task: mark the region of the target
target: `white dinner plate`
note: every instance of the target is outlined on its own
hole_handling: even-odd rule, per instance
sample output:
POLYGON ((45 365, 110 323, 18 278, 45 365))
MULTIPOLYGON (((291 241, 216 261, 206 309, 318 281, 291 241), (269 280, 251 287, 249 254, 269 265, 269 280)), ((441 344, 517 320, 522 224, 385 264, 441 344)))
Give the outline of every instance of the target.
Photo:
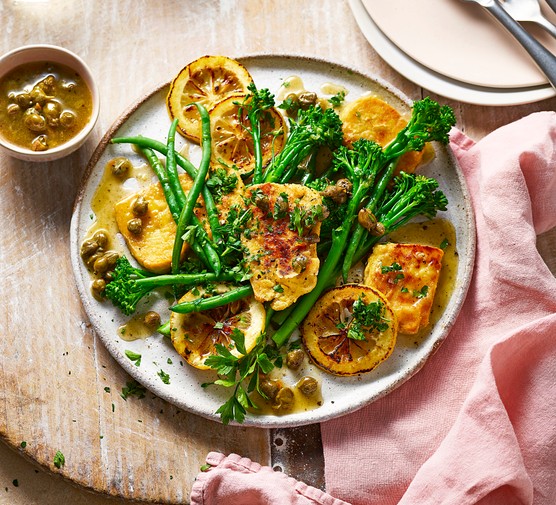
MULTIPOLYGON (((71 256, 77 287, 85 309, 96 332, 116 361, 134 378, 155 394, 185 410, 218 421, 216 410, 227 398, 229 391, 216 387, 202 388, 201 384, 216 379, 212 371, 201 371, 180 363, 181 359, 167 339, 158 335, 130 342, 120 339, 117 328, 128 320, 108 302, 97 302, 90 293, 91 278, 80 257, 80 245, 94 220, 91 201, 107 162, 117 156, 127 156, 137 165, 143 160, 127 145, 110 144, 109 140, 115 136, 142 135, 165 141, 170 122, 165 106, 168 83, 139 100, 119 119, 105 135, 91 158, 75 204, 71 226, 71 256), (125 354, 126 349, 142 355, 141 364, 138 368, 125 354), (160 369, 170 376, 169 384, 163 382, 159 375, 160 369)), ((244 425, 264 427, 286 427, 319 422, 340 416, 360 408, 391 392, 417 372, 445 339, 463 303, 472 274, 475 246, 474 222, 468 194, 462 174, 449 148, 441 145, 436 147, 436 159, 424 169, 424 173, 437 178, 450 203, 448 210, 440 214, 452 222, 456 230, 459 259, 455 289, 441 318, 418 346, 398 344, 391 357, 372 372, 356 377, 334 377, 312 368, 309 373, 322 379, 323 405, 318 409, 279 416, 269 415, 247 415, 244 425)), ((266 55, 241 58, 259 88, 268 88, 275 94, 284 80, 293 75, 301 77, 307 89, 318 91, 323 84, 331 82, 343 86, 349 91, 347 99, 351 100, 370 91, 378 93, 400 110, 409 111, 409 99, 386 83, 347 67, 312 58, 266 55)), ((153 308, 161 313, 163 321, 169 317, 168 302, 160 298, 153 302, 153 308)))
MULTIPOLYGON (((428 90, 451 99, 473 104, 495 106, 514 105, 530 103, 550 98, 556 95, 556 90, 548 85, 543 85, 527 87, 503 87, 479 86, 450 77, 434 70, 414 59, 401 49, 386 35, 381 30, 370 15, 361 0, 349 0, 349 5, 362 32, 372 46, 383 59, 398 72, 413 82, 428 90)), ((420 60, 425 62, 425 57, 420 60)))

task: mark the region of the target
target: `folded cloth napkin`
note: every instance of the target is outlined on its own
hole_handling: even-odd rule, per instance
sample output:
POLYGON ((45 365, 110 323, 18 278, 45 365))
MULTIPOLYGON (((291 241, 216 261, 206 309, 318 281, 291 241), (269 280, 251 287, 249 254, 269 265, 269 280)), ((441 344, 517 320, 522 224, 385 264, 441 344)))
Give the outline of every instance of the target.
POLYGON ((476 143, 455 129, 451 134, 451 146, 459 161, 470 189, 477 227, 477 253, 474 275, 464 306, 448 338, 420 372, 389 395, 356 412, 321 425, 328 495, 286 476, 233 455, 229 457, 212 453, 207 461, 216 467, 200 475, 193 487, 191 504, 338 504, 332 496, 352 504, 447 505, 556 505, 556 280, 536 250, 536 235, 556 226, 556 112, 538 112, 501 128, 476 143), (249 478, 238 479, 238 473, 249 473, 249 478))

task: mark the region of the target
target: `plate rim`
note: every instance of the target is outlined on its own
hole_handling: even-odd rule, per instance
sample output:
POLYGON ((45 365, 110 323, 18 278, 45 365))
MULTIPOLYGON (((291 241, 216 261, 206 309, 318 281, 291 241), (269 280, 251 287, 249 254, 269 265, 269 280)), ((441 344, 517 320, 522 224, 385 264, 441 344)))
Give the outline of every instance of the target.
MULTIPOLYGON (((465 282, 455 288, 452 297, 458 295, 454 304, 450 306, 451 317, 442 327, 442 337, 434 341, 432 350, 413 366, 411 370, 398 378, 383 390, 361 401, 327 415, 318 415, 319 409, 282 416, 264 416, 264 421, 258 423, 263 417, 248 415, 243 423, 230 422, 230 425, 263 428, 287 428, 322 422, 344 416, 374 402, 390 393, 417 374, 435 353, 448 336, 452 327, 457 319, 467 295, 473 273, 476 249, 476 236, 475 219, 468 186, 456 157, 448 144, 443 147, 456 173, 465 206, 465 218, 469 250, 464 263, 465 282)), ((151 90, 143 93, 126 108, 116 119, 101 138, 90 158, 81 180, 73 206, 70 228, 70 254, 75 284, 79 293, 81 303, 96 335, 117 363, 133 378, 158 397, 182 409, 210 420, 221 423, 220 417, 214 413, 206 413, 197 411, 167 394, 156 384, 148 382, 134 364, 122 354, 110 340, 103 337, 96 324, 97 317, 89 307, 90 294, 86 292, 81 284, 79 274, 81 268, 77 233, 79 216, 90 177, 114 134, 129 118, 134 112, 155 95, 170 85, 171 80, 159 84, 151 90)), ((360 78, 374 82, 410 107, 413 101, 393 85, 381 78, 351 66, 325 59, 305 55, 266 53, 250 53, 245 55, 232 57, 243 63, 261 59, 305 61, 315 64, 322 64, 355 74, 360 78)))

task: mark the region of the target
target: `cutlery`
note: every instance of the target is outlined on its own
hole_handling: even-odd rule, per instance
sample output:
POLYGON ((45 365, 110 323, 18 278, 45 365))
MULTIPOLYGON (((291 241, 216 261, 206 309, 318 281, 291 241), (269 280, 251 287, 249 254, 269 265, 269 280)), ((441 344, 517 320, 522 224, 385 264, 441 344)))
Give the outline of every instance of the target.
POLYGON ((556 56, 549 51, 535 39, 513 18, 508 13, 497 0, 463 0, 481 5, 501 23, 516 39, 528 53, 547 78, 552 86, 556 89, 556 56))
POLYGON ((518 22, 531 22, 540 26, 550 33, 554 37, 556 37, 556 26, 543 16, 538 0, 504 0, 502 5, 507 12, 518 22))

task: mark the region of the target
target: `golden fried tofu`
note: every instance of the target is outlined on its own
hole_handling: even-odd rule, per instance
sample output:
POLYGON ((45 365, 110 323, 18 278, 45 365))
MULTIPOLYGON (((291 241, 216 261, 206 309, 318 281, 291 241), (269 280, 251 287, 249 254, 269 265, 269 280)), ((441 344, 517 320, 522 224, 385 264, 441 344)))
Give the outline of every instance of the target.
POLYGON ((385 295, 398 319, 400 333, 415 334, 422 328, 428 325, 434 297, 440 273, 443 254, 443 250, 432 246, 413 244, 388 243, 376 245, 368 260, 364 274, 364 284, 375 288, 385 295))
MULTIPOLYGON (((350 147, 356 140, 362 138, 375 141, 383 147, 393 140, 399 131, 406 126, 407 120, 393 107, 375 95, 365 95, 344 106, 340 116, 343 123, 344 143, 350 147)), ((401 157, 395 172, 404 171, 411 174, 417 166, 428 161, 434 157, 434 151, 428 143, 421 152, 408 152, 401 157)))
MULTIPOLYGON (((123 236, 131 253, 138 263, 146 269, 156 273, 166 273, 171 267, 172 252, 176 231, 176 225, 166 202, 160 183, 154 183, 126 198, 115 205, 115 217, 120 232, 123 236), (141 197, 147 205, 144 214, 138 215, 134 208, 137 209, 136 202, 141 197), (140 224, 135 232, 131 231, 129 223, 133 220, 139 220, 140 224)), ((186 174, 182 174, 179 179, 186 194, 193 182, 186 174)), ((195 209, 195 213, 200 219, 205 217, 204 206, 195 209)), ((185 243, 182 254, 190 247, 185 243)))
POLYGON ((316 283, 319 264, 316 248, 319 237, 324 208, 320 194, 314 190, 301 185, 291 184, 264 183, 247 188, 245 195, 249 202, 252 217, 242 236, 242 243, 247 249, 247 260, 252 276, 250 280, 256 300, 269 303, 274 310, 282 310, 290 306, 301 296, 311 291, 316 283))

